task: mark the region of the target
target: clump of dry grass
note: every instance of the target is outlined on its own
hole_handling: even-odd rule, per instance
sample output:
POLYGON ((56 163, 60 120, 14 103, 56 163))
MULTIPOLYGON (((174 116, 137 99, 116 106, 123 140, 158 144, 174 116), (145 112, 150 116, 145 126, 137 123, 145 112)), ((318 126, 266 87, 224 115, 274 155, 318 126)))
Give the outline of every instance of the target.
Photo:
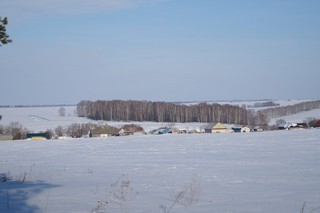
MULTIPOLYGON (((300 213, 305 213, 307 205, 307 202, 304 202, 300 210, 300 213)), ((312 213, 318 211, 316 210, 320 210, 320 207, 316 207, 318 208, 313 208, 308 212, 312 213)))
POLYGON ((127 203, 132 200, 137 193, 134 193, 133 187, 131 186, 131 182, 128 178, 127 180, 124 175, 117 180, 117 181, 110 185, 110 189, 108 190, 107 191, 106 198, 104 201, 98 200, 97 203, 96 207, 90 212, 93 213, 102 213, 107 212, 107 209, 111 206, 109 205, 113 205, 117 206, 123 210, 123 212, 127 212, 127 203))
POLYGON ((193 177, 190 183, 185 184, 185 186, 183 189, 177 190, 175 186, 171 184, 168 184, 168 190, 171 202, 171 203, 168 207, 164 206, 161 206, 162 209, 164 213, 170 213, 174 207, 178 204, 179 204, 185 207, 189 207, 189 206, 193 205, 199 201, 200 191, 201 193, 201 188, 200 184, 196 178, 197 177, 193 177))
POLYGON ((14 181, 20 183, 24 183, 26 180, 27 174, 26 172, 22 172, 22 173, 16 176, 12 175, 9 170, 8 172, 4 173, 0 173, 0 182, 5 182, 14 181))
MULTIPOLYGON (((110 187, 107 191, 106 198, 102 200, 98 200, 95 208, 90 213, 103 213, 107 212, 112 207, 116 206, 121 209, 126 213, 128 210, 128 202, 133 200, 138 193, 134 192, 131 181, 124 176, 121 176, 117 181, 110 185, 110 187)), ((175 206, 180 205, 187 207, 191 206, 198 202, 201 190, 201 186, 196 177, 193 177, 191 181, 184 186, 183 188, 178 190, 173 184, 168 183, 166 187, 169 194, 169 198, 170 202, 168 206, 163 206, 165 205, 160 206, 164 213, 171 213, 175 206)))

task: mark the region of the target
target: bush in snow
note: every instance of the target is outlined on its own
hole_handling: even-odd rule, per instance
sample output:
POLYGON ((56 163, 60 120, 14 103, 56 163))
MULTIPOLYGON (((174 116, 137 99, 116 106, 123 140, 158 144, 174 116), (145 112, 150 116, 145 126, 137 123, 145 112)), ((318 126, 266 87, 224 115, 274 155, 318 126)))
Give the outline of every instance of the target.
POLYGON ((11 122, 10 124, 4 127, 0 128, 0 131, 4 134, 8 134, 12 135, 14 140, 26 139, 26 134, 28 130, 27 129, 23 127, 23 125, 18 122, 11 122))

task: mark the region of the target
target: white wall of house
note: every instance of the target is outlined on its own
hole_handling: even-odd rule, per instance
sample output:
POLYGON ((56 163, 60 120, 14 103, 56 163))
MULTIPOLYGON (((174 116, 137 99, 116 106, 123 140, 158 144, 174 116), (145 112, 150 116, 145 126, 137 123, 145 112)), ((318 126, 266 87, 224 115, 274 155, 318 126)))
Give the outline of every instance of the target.
POLYGON ((250 128, 248 127, 242 127, 241 130, 241 132, 250 132, 250 128))

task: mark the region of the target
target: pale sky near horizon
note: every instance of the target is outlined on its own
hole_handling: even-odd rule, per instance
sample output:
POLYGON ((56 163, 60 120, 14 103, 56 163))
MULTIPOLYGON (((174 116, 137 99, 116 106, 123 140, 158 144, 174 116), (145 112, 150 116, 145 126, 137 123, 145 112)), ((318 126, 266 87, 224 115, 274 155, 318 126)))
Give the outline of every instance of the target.
POLYGON ((112 100, 189 101, 271 99, 319 99, 320 59, 320 0, 197 0, 27 0, 0 0, 0 16, 9 18, 7 31, 14 43, 0 47, 0 105, 29 104, 75 104, 83 100, 112 100))

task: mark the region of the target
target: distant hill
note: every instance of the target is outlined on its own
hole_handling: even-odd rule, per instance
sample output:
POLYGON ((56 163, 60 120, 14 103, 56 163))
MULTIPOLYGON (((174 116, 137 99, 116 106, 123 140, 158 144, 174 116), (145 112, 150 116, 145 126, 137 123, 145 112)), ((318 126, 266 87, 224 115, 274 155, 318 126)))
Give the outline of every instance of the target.
POLYGON ((278 117, 296 114, 301 112, 310 111, 316 109, 320 109, 320 100, 314 100, 316 101, 311 101, 303 102, 292 105, 283 106, 272 108, 268 108, 257 112, 262 113, 268 117, 269 119, 278 117))

